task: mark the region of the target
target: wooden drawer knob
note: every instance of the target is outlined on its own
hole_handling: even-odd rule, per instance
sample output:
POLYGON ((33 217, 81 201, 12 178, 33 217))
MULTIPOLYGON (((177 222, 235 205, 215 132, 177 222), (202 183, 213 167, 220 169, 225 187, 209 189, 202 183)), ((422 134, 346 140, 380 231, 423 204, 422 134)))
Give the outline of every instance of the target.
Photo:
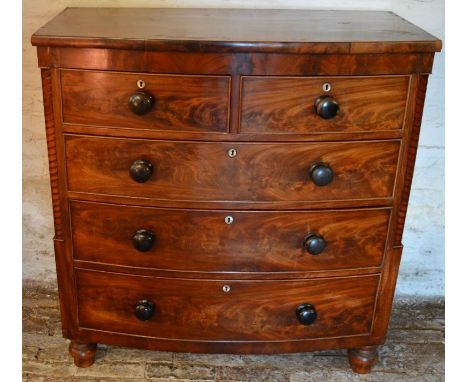
POLYGON ((326 249, 327 243, 324 238, 320 235, 315 233, 310 233, 312 234, 307 235, 304 241, 304 247, 307 251, 309 253, 312 255, 317 255, 321 253, 326 249))
POLYGON ((150 319, 154 314, 155 310, 155 306, 153 302, 144 299, 139 301, 138 302, 135 307, 135 315, 138 319, 142 321, 146 321, 150 319))
POLYGON ((334 118, 337 114, 339 110, 339 106, 337 102, 333 97, 326 95, 322 95, 316 99, 315 104, 315 113, 323 119, 329 119, 334 118))
POLYGON ((132 238, 133 240, 133 244, 136 249, 141 252, 146 252, 152 249, 155 239, 155 235, 152 231, 144 229, 141 229, 136 231, 132 238))
POLYGON ((309 176, 315 185, 320 186, 325 186, 331 183, 335 174, 329 165, 321 162, 317 162, 319 163, 314 163, 311 167, 309 171, 309 176))
POLYGON ((129 97, 128 104, 129 109, 136 115, 142 115, 146 114, 153 108, 154 102, 154 97, 149 94, 145 92, 139 91, 134 93, 129 97))
POLYGON ((317 317, 317 313, 315 309, 312 304, 307 303, 306 303, 299 305, 296 309, 296 316, 298 321, 303 325, 310 325, 316 321, 317 317))
POLYGON ((153 166, 150 161, 144 160, 138 160, 134 161, 129 170, 130 175, 132 179, 139 183, 143 183, 150 179, 153 172, 153 166))

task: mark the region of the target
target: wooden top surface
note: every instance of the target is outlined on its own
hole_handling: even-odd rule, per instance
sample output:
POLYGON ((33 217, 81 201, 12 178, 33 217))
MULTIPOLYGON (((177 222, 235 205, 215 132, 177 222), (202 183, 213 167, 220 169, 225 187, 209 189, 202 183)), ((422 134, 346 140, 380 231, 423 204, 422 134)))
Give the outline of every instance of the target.
POLYGON ((32 37, 32 45, 131 49, 224 52, 270 52, 295 53, 379 53, 402 52, 433 52, 441 50, 441 41, 428 33, 391 12, 373 11, 276 10, 136 8, 67 8, 35 33, 32 37))

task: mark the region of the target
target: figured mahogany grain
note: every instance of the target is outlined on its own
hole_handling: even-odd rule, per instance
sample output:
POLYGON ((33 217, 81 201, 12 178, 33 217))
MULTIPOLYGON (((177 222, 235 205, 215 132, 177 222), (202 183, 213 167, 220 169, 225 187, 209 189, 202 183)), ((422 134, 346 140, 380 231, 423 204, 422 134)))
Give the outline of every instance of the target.
POLYGON ((308 271, 342 268, 379 266, 383 255, 390 213, 390 209, 285 212, 279 211, 251 211, 187 210, 135 207, 75 201, 70 204, 74 259, 139 267, 194 271, 265 272, 308 271), (132 236, 139 228, 152 231, 156 238, 152 250, 142 253, 133 247, 132 236), (310 233, 320 233, 328 243, 326 248, 320 255, 311 255, 303 247, 304 237, 310 233), (225 216, 233 216, 233 224, 225 224, 225 216))
POLYGON ((242 77, 242 94, 240 110, 241 117, 240 132, 257 133, 294 133, 360 131, 372 131, 401 129, 404 121, 409 80, 409 76, 355 77, 266 77, 242 77), (338 113, 334 118, 326 120, 318 116, 314 109, 315 100, 322 95, 332 96, 340 106, 338 113), (322 87, 326 82, 332 86, 330 92, 325 92, 322 87))
POLYGON ((81 366, 91 364, 96 342, 158 350, 230 353, 281 353, 348 347, 351 366, 358 372, 368 371, 375 358, 375 346, 384 343, 402 250, 401 241, 413 171, 428 74, 432 69, 434 52, 441 50, 441 41, 390 12, 277 10, 97 9, 68 9, 32 36, 42 73, 45 117, 51 176, 57 270, 64 337, 72 339, 72 354, 81 366), (325 79, 332 82, 332 94, 340 101, 341 115, 328 123, 309 116, 318 83, 325 79), (158 102, 153 112, 141 118, 128 114, 127 101, 141 75, 158 102), (158 234, 154 250, 144 254, 128 248, 134 225, 149 225, 158 234), (332 239, 323 254, 313 257, 300 248, 303 231, 315 229, 332 239), (336 173, 331 185, 316 188, 307 176, 312 161, 326 161, 336 173), (135 159, 152 160, 155 171, 148 183, 138 184, 129 178, 128 169, 135 159), (309 327, 298 325, 294 312, 298 303, 314 303, 319 313, 317 322, 309 327), (149 322, 137 321, 133 312, 138 299, 153 298, 158 312, 149 322), (220 219, 231 213, 236 222, 228 226, 220 219), (236 148, 237 156, 229 159, 227 149, 236 148), (221 292, 222 285, 231 285, 230 293, 221 292))
POLYGON ((241 53, 211 53, 189 52, 142 51, 111 49, 71 48, 67 47, 38 47, 38 61, 40 67, 79 68, 93 70, 133 71, 149 73, 202 74, 278 75, 287 76, 300 75, 304 76, 331 75, 386 75, 424 73, 430 73, 432 68, 434 53, 353 54, 315 54, 241 53))
POLYGON ((170 339, 182 339, 196 341, 276 341, 364 334, 370 331, 379 276, 375 275, 356 277, 309 280, 269 281, 207 280, 175 279, 133 276, 77 269, 78 312, 80 327, 170 339), (296 320, 295 308, 302 303, 312 303, 318 314, 316 322, 309 326, 302 325, 296 320), (144 323, 135 317, 135 305, 142 298, 155 302, 155 315, 144 323), (229 293, 223 291, 223 285, 230 285, 229 293))
POLYGON ((67 123, 77 123, 93 125, 102 125, 159 130, 186 131, 201 131, 228 132, 230 77, 212 76, 152 75, 145 73, 126 73, 62 70, 61 76, 63 111, 63 120, 67 123), (155 100, 155 104, 151 111, 144 115, 136 115, 129 110, 128 103, 129 97, 138 90, 151 94, 155 100), (136 86, 139 80, 145 81, 145 86, 142 90, 136 86))
POLYGON ((400 145, 399 141, 311 143, 291 143, 287 145, 279 143, 213 143, 161 141, 65 135, 66 146, 68 181, 69 190, 82 192, 141 197, 168 200, 233 201, 283 201, 357 199, 392 196, 400 145), (312 164, 317 161, 328 163, 336 174, 332 183, 323 187, 317 186, 309 179, 308 172, 312 164), (154 167, 153 176, 146 183, 137 183, 130 178, 129 169, 133 162, 140 159, 148 160, 154 167), (230 148, 237 149, 237 155, 232 158, 227 155, 230 148))

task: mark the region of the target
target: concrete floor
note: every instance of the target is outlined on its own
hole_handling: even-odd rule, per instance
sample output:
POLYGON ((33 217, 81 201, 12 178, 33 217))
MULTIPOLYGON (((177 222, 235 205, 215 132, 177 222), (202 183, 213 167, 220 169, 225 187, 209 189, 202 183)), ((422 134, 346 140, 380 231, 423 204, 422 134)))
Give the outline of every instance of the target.
POLYGON ((399 301, 395 303, 387 343, 380 350, 380 361, 369 375, 361 376, 354 374, 349 368, 345 351, 333 351, 267 356, 209 355, 146 351, 113 347, 99 346, 95 364, 91 368, 81 369, 75 367, 67 350, 69 342, 61 337, 57 293, 39 288, 26 288, 23 293, 23 381, 35 382, 64 381, 103 382, 130 381, 134 382, 149 381, 240 381, 244 382, 279 381, 301 382, 310 381, 386 381, 420 381, 427 382, 444 380, 444 306, 442 302, 425 303, 410 301, 399 301))

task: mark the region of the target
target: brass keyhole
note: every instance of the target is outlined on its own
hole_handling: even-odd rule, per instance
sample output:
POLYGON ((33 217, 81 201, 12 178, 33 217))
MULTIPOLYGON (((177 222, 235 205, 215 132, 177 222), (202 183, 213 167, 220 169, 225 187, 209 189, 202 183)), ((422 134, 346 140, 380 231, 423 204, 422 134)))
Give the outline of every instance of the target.
POLYGON ((138 80, 137 83, 137 87, 141 89, 143 89, 145 86, 145 81, 143 80, 138 80))
POLYGON ((224 285, 222 288, 223 292, 228 293, 230 290, 231 289, 229 285, 224 285))
POLYGON ((234 218, 231 216, 226 216, 225 219, 224 218, 226 224, 232 224, 234 222, 234 218))
POLYGON ((237 154, 237 153, 236 149, 232 148, 228 150, 228 156, 232 158, 236 156, 237 154))

